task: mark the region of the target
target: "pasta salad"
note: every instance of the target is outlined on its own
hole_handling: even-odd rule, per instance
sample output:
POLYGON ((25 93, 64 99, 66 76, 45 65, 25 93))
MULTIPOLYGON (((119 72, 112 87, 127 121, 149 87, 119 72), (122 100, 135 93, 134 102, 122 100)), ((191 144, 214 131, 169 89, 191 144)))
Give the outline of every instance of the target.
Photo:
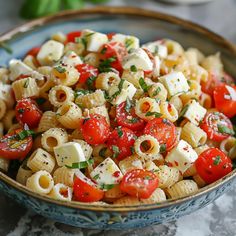
POLYGON ((34 192, 64 201, 92 202, 102 204, 116 204, 124 205, 158 203, 170 199, 183 197, 196 193, 198 189, 219 179, 233 170, 233 162, 236 157, 236 140, 231 120, 236 114, 236 89, 233 78, 225 72, 219 53, 207 56, 195 48, 184 49, 178 42, 170 39, 161 39, 141 45, 139 39, 134 36, 115 33, 106 34, 86 29, 81 31, 71 32, 66 35, 60 32, 53 34, 49 40, 27 52, 23 59, 11 59, 8 68, 0 68, 0 169, 34 192))

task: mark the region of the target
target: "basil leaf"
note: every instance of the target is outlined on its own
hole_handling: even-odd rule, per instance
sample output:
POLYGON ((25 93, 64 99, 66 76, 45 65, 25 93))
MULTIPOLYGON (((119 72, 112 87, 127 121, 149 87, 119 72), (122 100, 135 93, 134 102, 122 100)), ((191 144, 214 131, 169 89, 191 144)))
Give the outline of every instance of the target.
POLYGON ((162 114, 158 112, 152 112, 150 111, 146 113, 145 116, 155 116, 155 118, 158 118, 162 116, 162 114))
POLYGON ((63 67, 59 65, 55 67, 54 68, 60 73, 65 73, 66 71, 67 70, 63 67))
POLYGON ((118 91, 116 92, 109 98, 110 100, 111 101, 120 94, 123 88, 123 85, 125 81, 124 79, 121 79, 120 83, 118 85, 118 91))
POLYGON ((143 90, 144 92, 148 92, 148 89, 152 86, 148 86, 145 81, 144 78, 141 77, 139 80, 139 84, 143 90))
POLYGON ((120 126, 117 127, 117 132, 119 137, 122 137, 123 133, 123 132, 120 126))
POLYGON ((116 57, 111 57, 109 58, 104 60, 100 62, 100 63, 98 68, 100 72, 108 72, 112 71, 111 64, 112 62, 116 61, 116 57))
POLYGON ((133 44, 133 40, 129 38, 125 40, 125 46, 127 49, 133 44))
POLYGON ((89 77, 86 81, 86 83, 89 89, 94 89, 94 81, 95 81, 97 77, 93 76, 89 77))
POLYGON ((32 130, 22 130, 22 131, 17 134, 17 135, 20 140, 24 140, 26 138, 30 136, 34 136, 35 134, 36 133, 32 130))
POLYGON ((23 85, 24 88, 27 88, 29 85, 29 79, 26 79, 25 83, 23 85))
POLYGON ((66 165, 67 168, 74 169, 83 169, 89 166, 90 164, 91 166, 94 162, 94 161, 93 159, 89 159, 89 160, 81 162, 72 163, 72 166, 70 166, 66 165))
POLYGON ((166 151, 166 144, 161 144, 160 147, 160 153, 165 153, 166 151))
POLYGON ((217 126, 219 134, 220 133, 232 135, 236 134, 234 132, 234 131, 226 126, 218 124, 217 126))
POLYGON ((112 145, 113 157, 116 158, 117 158, 119 154, 119 150, 118 146, 114 145, 112 145))
POLYGON ((113 184, 102 184, 101 183, 100 188, 104 190, 109 190, 113 188, 114 188, 115 185, 113 184))
POLYGON ((89 94, 91 92, 89 90, 79 89, 75 90, 74 93, 75 99, 80 96, 83 95, 89 94))
POLYGON ((161 89, 162 88, 158 87, 153 94, 153 96, 157 96, 161 91, 161 89))
POLYGON ((131 71, 133 72, 137 72, 137 69, 135 65, 132 65, 130 68, 131 71))
POLYGON ((221 161, 222 161, 220 156, 216 156, 214 159, 213 165, 214 164, 215 165, 219 165, 221 161))

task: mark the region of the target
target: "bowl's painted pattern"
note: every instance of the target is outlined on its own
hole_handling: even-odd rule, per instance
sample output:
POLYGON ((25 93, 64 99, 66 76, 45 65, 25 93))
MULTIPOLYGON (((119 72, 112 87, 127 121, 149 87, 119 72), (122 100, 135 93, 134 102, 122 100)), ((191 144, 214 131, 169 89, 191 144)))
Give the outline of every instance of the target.
MULTIPOLYGON (((8 33, 0 37, 0 41, 7 39, 9 44, 13 50, 13 54, 9 55, 2 49, 0 49, 0 65, 7 65, 10 58, 21 58, 30 48, 42 44, 54 32, 61 31, 66 33, 75 30, 87 28, 103 32, 121 32, 127 34, 132 34, 142 39, 143 42, 154 40, 158 38, 171 38, 180 42, 186 47, 196 47, 208 54, 220 51, 225 65, 227 69, 232 75, 236 76, 236 49, 222 38, 204 29, 186 21, 182 21, 176 18, 161 14, 138 9, 126 8, 98 8, 96 9, 86 10, 68 13, 62 13, 55 17, 50 17, 35 21, 8 33)), ((193 196, 178 200, 173 200, 163 203, 146 206, 128 207, 91 206, 91 204, 86 206, 60 202, 43 197, 32 193, 19 184, 8 178, 0 171, 0 190, 21 204, 46 217, 48 217, 60 222, 80 227, 98 229, 121 229, 137 227, 142 227, 147 225, 175 220, 183 215, 188 214, 203 207, 213 201, 228 190, 236 182, 235 171, 227 177, 203 189, 197 194, 193 196)))

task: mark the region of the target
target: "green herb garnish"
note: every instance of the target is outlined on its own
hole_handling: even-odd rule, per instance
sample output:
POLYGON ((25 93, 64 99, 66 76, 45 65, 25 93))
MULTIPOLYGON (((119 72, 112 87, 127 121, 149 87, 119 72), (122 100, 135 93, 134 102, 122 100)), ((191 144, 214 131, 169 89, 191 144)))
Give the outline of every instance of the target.
POLYGON ((104 47, 101 51, 101 54, 105 54, 107 50, 108 49, 104 47))
POLYGON ((116 61, 116 57, 111 57, 107 59, 101 61, 98 68, 100 72, 108 72, 112 71, 111 64, 112 62, 116 61))
POLYGON ((155 116, 155 118, 158 118, 162 116, 162 114, 158 112, 153 112, 149 111, 144 115, 147 116, 155 116))
POLYGON ((127 98, 125 106, 125 110, 128 114, 129 113, 132 107, 132 103, 130 99, 128 98, 127 98))
POLYGON ((214 159, 213 165, 214 164, 215 165, 219 165, 221 161, 221 157, 220 156, 216 156, 214 159))
POLYGON ((65 73, 66 71, 67 70, 63 67, 59 65, 54 68, 60 73, 65 73))
POLYGON ((125 46, 127 49, 133 44, 133 40, 129 38, 125 40, 125 46))
POLYGON ((139 84, 144 92, 148 92, 148 89, 152 86, 148 86, 145 81, 144 78, 141 77, 139 80, 139 84))
POLYGON ((112 145, 113 157, 113 158, 117 158, 119 154, 119 150, 118 146, 114 145, 112 145))
POLYGON ((153 96, 157 96, 161 91, 161 89, 162 88, 158 87, 153 94, 153 96))
POLYGON ((94 160, 93 159, 89 159, 89 160, 81 162, 72 163, 72 165, 70 166, 66 165, 67 168, 74 169, 82 169, 86 168, 94 163, 94 160))
POLYGON ((26 138, 30 136, 34 136, 35 134, 36 133, 32 130, 22 130, 21 132, 17 133, 17 135, 20 140, 24 140, 26 138))
POLYGON ((23 86, 25 88, 27 88, 29 85, 29 78, 27 78, 23 86))
POLYGON ((165 153, 166 151, 166 144, 161 144, 160 147, 160 153, 165 153))
POLYGON ((117 127, 117 132, 119 137, 122 137, 123 133, 123 132, 120 126, 117 127))
POLYGON ((45 103, 46 101, 46 99, 41 97, 42 98, 36 98, 36 101, 38 105, 41 105, 45 103))
POLYGON ((101 187, 100 188, 104 190, 109 190, 113 188, 114 188, 115 185, 113 184, 103 184, 99 186, 101 187))
POLYGON ((74 93, 75 99, 80 96, 85 95, 91 93, 89 92, 91 91, 82 89, 78 89, 74 91, 74 93))
POLYGON ((104 158, 106 157, 105 152, 106 154, 107 148, 108 147, 103 147, 99 152, 99 156, 100 156, 104 158))
POLYGON ((89 89, 94 89, 94 81, 95 81, 97 77, 93 76, 89 77, 86 81, 86 83, 89 89))
POLYGON ((101 177, 100 176, 99 174, 96 175, 92 178, 95 180, 96 180, 101 177))
POLYGON ((179 118, 183 116, 184 116, 187 111, 189 107, 189 105, 185 105, 187 106, 184 106, 180 113, 179 118))
POLYGON ((218 124, 217 126, 219 134, 220 133, 232 135, 236 134, 234 132, 234 131, 226 126, 218 124))
POLYGON ((118 96, 121 92, 123 88, 123 85, 125 81, 124 79, 121 79, 120 83, 118 85, 118 91, 117 91, 108 99, 111 101, 118 96))
POLYGON ((133 64, 130 68, 131 71, 133 72, 137 72, 137 67, 134 65, 133 64))

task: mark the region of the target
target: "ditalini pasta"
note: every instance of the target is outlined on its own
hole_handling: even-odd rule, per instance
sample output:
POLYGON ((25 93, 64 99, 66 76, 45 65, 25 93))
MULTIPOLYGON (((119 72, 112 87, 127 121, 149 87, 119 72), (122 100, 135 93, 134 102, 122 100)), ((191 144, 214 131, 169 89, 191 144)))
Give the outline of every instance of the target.
POLYGON ((219 53, 206 56, 196 48, 186 48, 179 42, 169 39, 162 39, 140 45, 140 40, 134 36, 117 33, 107 35, 102 33, 86 29, 77 33, 75 38, 60 32, 53 33, 50 39, 43 43, 35 53, 29 52, 21 59, 10 59, 9 68, 0 68, 0 170, 7 174, 11 172, 11 162, 20 163, 16 176, 16 181, 34 192, 45 195, 56 200, 73 201, 103 205, 109 204, 120 205, 135 205, 160 203, 173 198, 181 198, 194 194, 202 187, 212 183, 232 171, 236 157, 236 138, 231 120, 236 114, 236 88, 232 77, 226 73, 219 53))

